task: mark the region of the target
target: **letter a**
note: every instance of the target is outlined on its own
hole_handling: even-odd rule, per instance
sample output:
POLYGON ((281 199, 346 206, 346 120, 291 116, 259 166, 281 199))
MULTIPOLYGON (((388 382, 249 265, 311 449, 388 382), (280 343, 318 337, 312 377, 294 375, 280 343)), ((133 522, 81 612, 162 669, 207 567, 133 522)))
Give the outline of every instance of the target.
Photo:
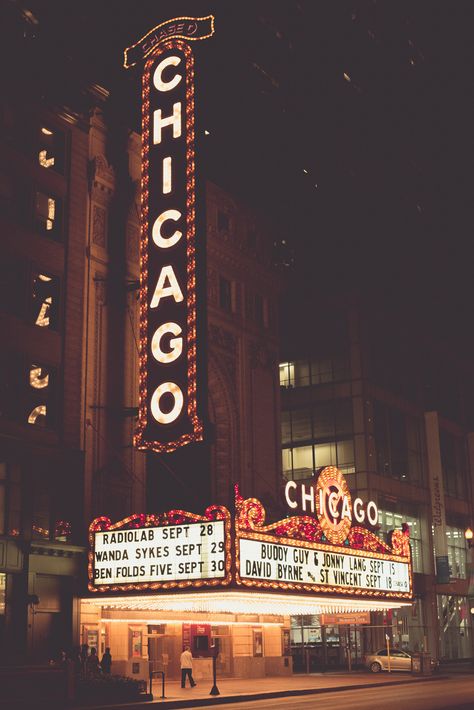
POLYGON ((150 304, 150 308, 158 308, 161 298, 172 296, 177 303, 183 301, 184 298, 171 265, 163 267, 160 273, 152 299, 150 304), (168 285, 164 284, 168 281, 168 285))

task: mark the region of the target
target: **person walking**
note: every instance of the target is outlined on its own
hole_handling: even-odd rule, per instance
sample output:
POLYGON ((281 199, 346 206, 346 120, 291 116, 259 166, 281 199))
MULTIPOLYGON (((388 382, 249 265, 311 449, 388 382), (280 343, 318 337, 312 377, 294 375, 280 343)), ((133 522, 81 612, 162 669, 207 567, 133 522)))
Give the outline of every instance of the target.
POLYGON ((186 646, 180 657, 181 673, 181 687, 185 688, 186 677, 188 677, 192 688, 196 685, 192 675, 193 657, 189 646, 186 646))
POLYGON ((112 658, 110 652, 110 647, 106 647, 100 663, 102 670, 102 672, 106 675, 110 675, 111 671, 112 658))
POLYGON ((87 677, 92 678, 100 676, 100 670, 101 670, 98 657, 97 652, 95 647, 91 647, 90 654, 87 659, 86 664, 86 673, 87 677))

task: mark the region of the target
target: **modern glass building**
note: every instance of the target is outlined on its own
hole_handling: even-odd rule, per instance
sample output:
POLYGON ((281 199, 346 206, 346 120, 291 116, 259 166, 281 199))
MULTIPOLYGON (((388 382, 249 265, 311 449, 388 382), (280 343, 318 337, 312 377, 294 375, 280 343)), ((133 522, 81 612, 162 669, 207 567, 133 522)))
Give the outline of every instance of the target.
MULTIPOLYGON (((453 355, 406 334, 402 346, 375 317, 373 304, 359 300, 346 306, 340 303, 313 315, 314 338, 305 336, 305 347, 282 347, 286 357, 279 365, 282 408, 282 479, 311 483, 322 466, 335 465, 343 471, 352 490, 376 500, 379 512, 378 535, 385 540, 389 531, 405 523, 409 528, 413 563, 415 600, 410 610, 371 616, 370 624, 349 629, 355 662, 366 652, 376 651, 388 631, 395 645, 414 651, 424 649, 444 661, 472 657, 471 551, 465 538, 465 530, 472 525, 472 442, 467 405, 472 377, 467 366, 453 366, 453 355), (447 557, 444 575, 442 557, 447 557)), ((312 659, 310 667, 341 662, 348 627, 324 626, 317 617, 293 619, 291 635, 294 656, 304 659, 305 648, 312 659)))

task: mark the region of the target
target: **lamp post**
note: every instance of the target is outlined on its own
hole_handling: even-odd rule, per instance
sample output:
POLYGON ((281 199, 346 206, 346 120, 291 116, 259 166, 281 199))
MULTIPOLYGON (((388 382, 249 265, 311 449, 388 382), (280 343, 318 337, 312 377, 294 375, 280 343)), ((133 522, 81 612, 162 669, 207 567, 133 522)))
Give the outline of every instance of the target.
POLYGON ((218 645, 214 644, 211 648, 213 651, 212 659, 213 665, 213 687, 211 688, 210 695, 215 696, 220 695, 220 692, 217 686, 216 679, 216 666, 218 651, 218 645))
POLYGON ((470 607, 470 611, 471 615, 474 615, 474 567, 472 558, 473 554, 473 542, 474 534, 472 529, 469 526, 464 533, 465 539, 471 552, 468 565, 468 577, 469 581, 468 594, 468 599, 470 607))
POLYGON ((473 545, 473 539, 474 535, 473 530, 469 527, 465 530, 464 535, 470 549, 473 545))

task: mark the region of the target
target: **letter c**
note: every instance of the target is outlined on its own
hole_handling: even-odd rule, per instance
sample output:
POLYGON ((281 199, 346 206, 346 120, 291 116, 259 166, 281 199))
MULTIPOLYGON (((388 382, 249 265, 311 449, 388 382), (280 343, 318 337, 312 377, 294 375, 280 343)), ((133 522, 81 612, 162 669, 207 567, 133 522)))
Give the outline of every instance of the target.
POLYGON ((165 92, 172 90, 178 85, 182 78, 182 74, 176 74, 171 81, 163 82, 162 75, 163 71, 169 66, 177 66, 181 63, 181 58, 176 56, 169 56, 162 60, 157 66, 153 75, 153 83, 156 89, 160 91, 165 92))
POLYGON ((152 232, 153 241, 159 248, 168 248, 173 246, 178 242, 182 235, 181 231, 177 230, 169 237, 164 237, 161 233, 161 229, 164 222, 170 220, 178 221, 182 215, 178 210, 171 209, 165 211, 157 217, 153 225, 152 232))
POLYGON ((328 500, 329 508, 331 515, 335 519, 339 517, 339 512, 338 512, 336 507, 339 497, 333 490, 329 495, 328 500))
POLYGON ((297 502, 291 499, 289 495, 290 488, 291 489, 296 489, 297 485, 295 481, 289 480, 291 481, 288 481, 285 487, 285 495, 286 501, 289 507, 293 509, 297 507, 297 502))

